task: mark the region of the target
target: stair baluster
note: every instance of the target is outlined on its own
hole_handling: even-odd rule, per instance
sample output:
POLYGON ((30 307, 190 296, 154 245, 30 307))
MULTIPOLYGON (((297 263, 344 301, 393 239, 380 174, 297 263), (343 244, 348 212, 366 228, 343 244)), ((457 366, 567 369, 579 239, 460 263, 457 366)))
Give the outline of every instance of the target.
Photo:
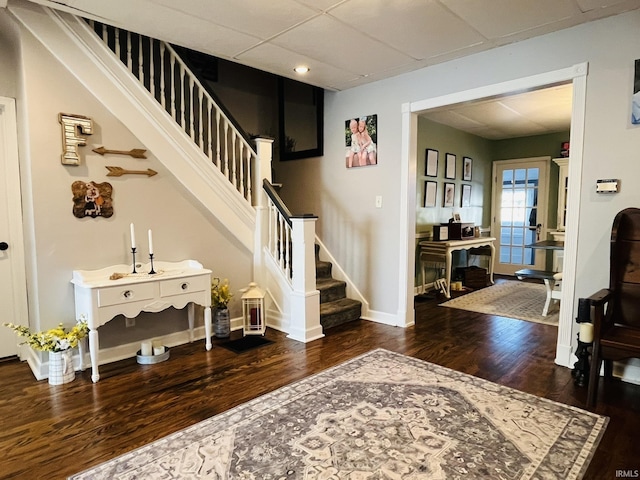
POLYGON ((92 21, 87 21, 94 32, 114 53, 126 67, 153 96, 181 128, 244 198, 252 205, 254 204, 251 173, 257 161, 257 153, 244 134, 240 132, 170 45, 154 39, 92 21))

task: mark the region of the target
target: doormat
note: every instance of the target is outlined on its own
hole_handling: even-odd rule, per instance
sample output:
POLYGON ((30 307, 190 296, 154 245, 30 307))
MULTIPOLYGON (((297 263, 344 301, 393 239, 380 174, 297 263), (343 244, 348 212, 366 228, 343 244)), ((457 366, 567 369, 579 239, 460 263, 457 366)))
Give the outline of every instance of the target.
POLYGON ((274 391, 69 478, 73 480, 250 479, 411 479, 448 480, 460 479, 549 480, 578 480, 582 478, 606 428, 607 417, 538 397, 420 360, 381 349, 377 349, 354 359, 274 391))
POLYGON ((232 351, 236 353, 241 353, 265 345, 273 343, 273 341, 266 338, 262 336, 250 335, 251 336, 246 336, 236 340, 234 340, 219 344, 222 347, 232 351))

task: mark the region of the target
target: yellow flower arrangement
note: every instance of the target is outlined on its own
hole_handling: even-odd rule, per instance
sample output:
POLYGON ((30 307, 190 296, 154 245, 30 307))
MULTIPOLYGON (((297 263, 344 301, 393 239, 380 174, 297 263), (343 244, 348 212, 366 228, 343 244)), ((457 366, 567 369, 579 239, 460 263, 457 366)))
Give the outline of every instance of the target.
POLYGON ((220 278, 214 278, 211 288, 211 299, 212 307, 216 308, 223 309, 227 308, 229 302, 233 296, 231 292, 228 280, 226 279, 221 283, 220 278))
POLYGON ((21 344, 27 344, 32 348, 36 350, 52 352, 61 352, 76 347, 81 339, 87 336, 89 329, 85 319, 81 318, 68 333, 61 322, 57 327, 44 332, 31 332, 29 328, 21 325, 16 325, 12 323, 4 323, 4 326, 8 327, 14 330, 18 336, 25 337, 26 341, 21 344))

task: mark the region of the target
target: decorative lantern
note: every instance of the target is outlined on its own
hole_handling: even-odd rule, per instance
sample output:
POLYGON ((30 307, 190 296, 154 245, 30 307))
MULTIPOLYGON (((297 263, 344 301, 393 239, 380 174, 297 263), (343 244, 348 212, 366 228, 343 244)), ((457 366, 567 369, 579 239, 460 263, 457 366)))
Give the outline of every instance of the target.
POLYGON ((251 282, 241 297, 243 310, 243 331, 244 335, 251 335, 255 334, 264 335, 266 327, 264 303, 265 291, 258 287, 257 283, 251 282))

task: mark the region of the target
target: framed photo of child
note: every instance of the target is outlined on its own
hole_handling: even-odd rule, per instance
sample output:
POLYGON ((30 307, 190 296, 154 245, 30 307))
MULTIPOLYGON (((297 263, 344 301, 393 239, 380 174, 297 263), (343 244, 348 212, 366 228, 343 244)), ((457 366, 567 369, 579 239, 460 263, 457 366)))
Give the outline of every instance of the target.
POLYGON ((376 165, 378 160, 377 157, 377 114, 358 117, 354 117, 345 121, 345 143, 346 151, 345 155, 347 168, 376 165))

